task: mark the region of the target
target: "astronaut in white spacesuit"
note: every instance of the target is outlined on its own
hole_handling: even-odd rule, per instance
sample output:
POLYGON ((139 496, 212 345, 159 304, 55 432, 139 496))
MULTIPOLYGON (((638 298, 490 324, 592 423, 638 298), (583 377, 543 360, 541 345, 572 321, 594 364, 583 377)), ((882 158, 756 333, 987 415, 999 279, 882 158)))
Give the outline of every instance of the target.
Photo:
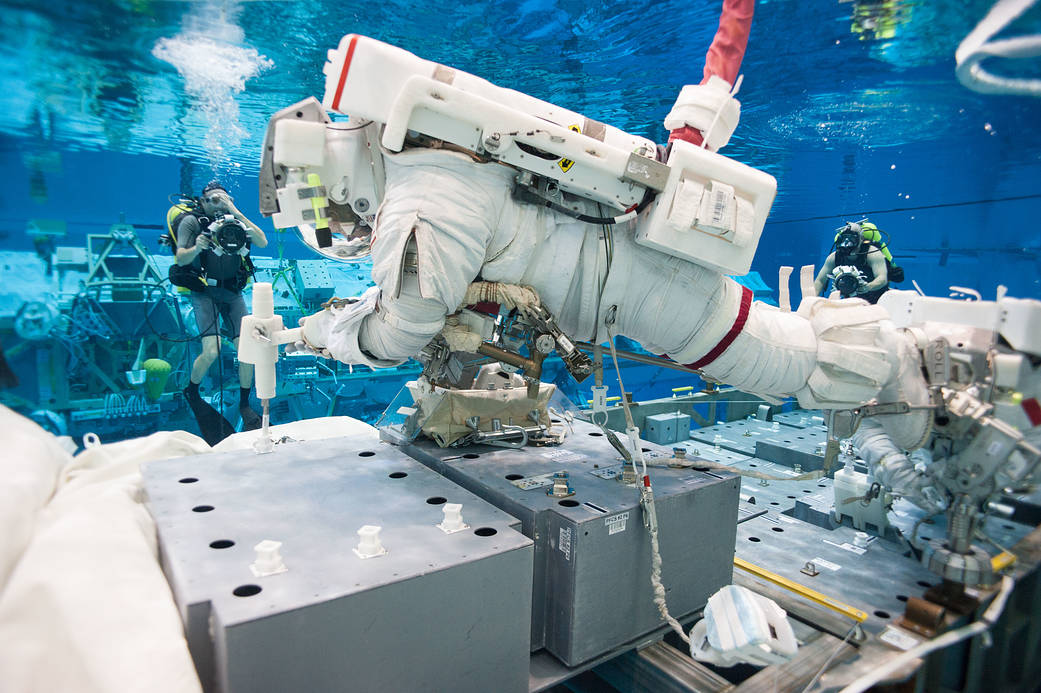
MULTIPOLYGON (((848 409, 869 401, 927 404, 928 396, 914 342, 888 322, 886 310, 857 300, 837 302, 806 296, 796 313, 752 301, 751 292, 717 270, 636 243, 633 232, 644 219, 633 214, 613 225, 591 224, 575 218, 576 212, 603 217, 599 204, 573 195, 566 198, 570 213, 516 199, 517 168, 478 158, 468 149, 413 135, 397 152, 377 143, 382 124, 369 115, 354 130, 373 128, 362 158, 337 154, 330 138, 321 169, 332 202, 336 179, 351 187, 373 170, 380 177, 364 207, 379 213, 359 217, 370 222, 374 286, 351 305, 328 308, 302 321, 306 346, 344 362, 388 368, 418 354, 444 327, 446 318, 461 308, 469 285, 476 280, 532 287, 565 333, 578 340, 603 341, 611 333, 630 337, 651 351, 701 371, 706 377, 762 395, 795 396, 807 408, 848 409)), ((729 140, 728 127, 719 128, 720 114, 739 107, 732 94, 751 18, 751 2, 728 0, 705 69, 705 82, 686 88, 665 123, 673 139, 701 142, 706 133, 711 152, 729 140), (691 108, 691 92, 711 109, 691 108)), ((348 35, 328 64, 325 108, 355 115, 366 106, 363 90, 351 86, 365 66, 363 43, 348 35)), ((924 410, 883 420, 889 433, 904 448, 915 448, 927 437, 929 415, 924 410)), ((393 79, 396 67, 372 60, 382 86, 393 79)), ((434 80, 462 80, 451 68, 435 66, 434 80)), ((329 133, 358 135, 328 123, 329 133)), ((284 208, 297 196, 278 194, 284 208)), ((321 193, 301 187, 299 198, 321 193)))

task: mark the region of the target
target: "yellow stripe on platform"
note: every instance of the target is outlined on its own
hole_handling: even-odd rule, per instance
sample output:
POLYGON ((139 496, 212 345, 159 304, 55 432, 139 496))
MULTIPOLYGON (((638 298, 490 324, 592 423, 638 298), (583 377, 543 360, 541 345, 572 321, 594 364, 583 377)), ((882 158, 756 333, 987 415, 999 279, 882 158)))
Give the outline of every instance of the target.
POLYGON ((735 566, 754 575, 804 597, 825 607, 849 617, 861 623, 869 617, 867 613, 786 578, 735 556, 733 561, 735 566))

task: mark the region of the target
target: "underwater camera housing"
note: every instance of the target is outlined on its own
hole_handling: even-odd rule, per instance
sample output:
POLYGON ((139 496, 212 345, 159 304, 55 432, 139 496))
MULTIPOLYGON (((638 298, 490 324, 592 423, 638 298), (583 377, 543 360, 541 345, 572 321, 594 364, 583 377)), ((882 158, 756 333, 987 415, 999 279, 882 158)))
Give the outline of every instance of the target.
POLYGON ((213 252, 219 255, 223 253, 232 254, 243 254, 248 251, 248 236, 245 225, 229 213, 216 218, 202 233, 214 242, 213 252))
POLYGON ((865 283, 865 278, 861 271, 855 267, 850 265, 844 265, 835 268, 831 275, 835 288, 840 294, 841 298, 847 298, 856 294, 858 289, 865 283))

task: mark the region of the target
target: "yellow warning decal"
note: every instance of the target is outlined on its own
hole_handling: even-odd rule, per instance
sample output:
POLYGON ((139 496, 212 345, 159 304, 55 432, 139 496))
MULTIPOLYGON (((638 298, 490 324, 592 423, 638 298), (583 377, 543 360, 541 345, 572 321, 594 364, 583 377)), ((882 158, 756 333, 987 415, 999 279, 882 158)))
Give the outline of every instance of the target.
MULTIPOLYGON (((562 172, 568 172, 575 163, 573 160, 562 158, 556 163, 561 168, 562 172)), ((581 130, 580 126, 576 124, 569 125, 568 129, 581 134, 581 130)))

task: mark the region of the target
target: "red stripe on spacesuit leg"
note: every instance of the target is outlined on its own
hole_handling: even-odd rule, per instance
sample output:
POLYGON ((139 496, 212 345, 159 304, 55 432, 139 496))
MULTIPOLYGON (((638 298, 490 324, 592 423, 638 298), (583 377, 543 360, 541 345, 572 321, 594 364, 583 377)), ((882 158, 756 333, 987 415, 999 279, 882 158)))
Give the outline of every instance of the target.
POLYGON ((742 287, 742 295, 738 313, 733 325, 726 335, 705 356, 693 363, 684 365, 689 368, 697 370, 709 365, 721 355, 734 341, 743 329, 747 321, 753 297, 752 291, 746 287, 742 287))
POLYGON ((339 80, 332 104, 332 110, 339 111, 339 105, 346 79, 350 66, 358 39, 358 35, 354 35, 351 39, 340 75, 339 80))

